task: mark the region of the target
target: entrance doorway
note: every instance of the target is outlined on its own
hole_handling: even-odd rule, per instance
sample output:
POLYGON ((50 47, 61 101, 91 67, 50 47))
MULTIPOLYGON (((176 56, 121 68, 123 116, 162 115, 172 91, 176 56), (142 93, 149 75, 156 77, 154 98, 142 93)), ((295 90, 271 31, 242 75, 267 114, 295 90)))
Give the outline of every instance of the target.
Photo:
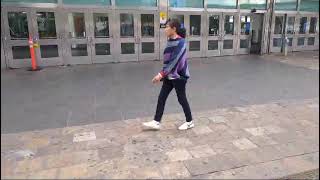
POLYGON ((252 17, 252 27, 251 36, 252 36, 250 44, 251 44, 250 50, 250 54, 261 54, 262 41, 263 29, 263 25, 264 15, 262 14, 253 14, 252 17))
POLYGON ((217 12, 211 12, 207 14, 207 20, 206 43, 207 47, 205 53, 205 57, 216 56, 233 55, 235 54, 237 35, 237 22, 236 17, 237 17, 236 13, 232 12, 225 13, 217 12))
POLYGON ((203 57, 203 50, 204 48, 203 43, 204 39, 203 35, 204 29, 203 25, 205 24, 204 21, 204 14, 201 12, 196 12, 174 11, 170 11, 168 16, 172 19, 178 19, 183 25, 186 29, 186 35, 187 45, 188 55, 190 58, 197 57, 203 57))

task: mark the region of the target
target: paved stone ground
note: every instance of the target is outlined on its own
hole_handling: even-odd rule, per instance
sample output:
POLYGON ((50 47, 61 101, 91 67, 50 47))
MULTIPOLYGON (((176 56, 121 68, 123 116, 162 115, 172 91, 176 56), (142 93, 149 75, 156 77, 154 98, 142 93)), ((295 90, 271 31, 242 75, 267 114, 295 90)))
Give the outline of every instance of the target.
POLYGON ((1 134, 1 174, 3 179, 18 178, 22 179, 43 178, 63 179, 68 178, 120 178, 124 179, 179 178, 208 179, 215 178, 220 179, 224 178, 239 179, 277 179, 291 175, 314 170, 319 168, 319 99, 280 101, 271 103, 218 109, 207 111, 201 111, 194 113, 196 127, 190 130, 181 132, 176 129, 184 119, 182 114, 171 114, 165 115, 161 131, 151 131, 142 128, 141 123, 152 118, 148 117, 87 125, 10 134, 1 134))
POLYGON ((291 175, 290 176, 281 178, 282 179, 305 179, 312 180, 319 179, 319 169, 315 170, 313 170, 297 174, 291 175))
POLYGON ((319 70, 319 51, 306 51, 304 52, 296 52, 288 53, 287 57, 280 53, 275 53, 268 55, 263 55, 268 59, 273 60, 286 64, 288 64, 299 67, 303 67, 314 70, 319 70))

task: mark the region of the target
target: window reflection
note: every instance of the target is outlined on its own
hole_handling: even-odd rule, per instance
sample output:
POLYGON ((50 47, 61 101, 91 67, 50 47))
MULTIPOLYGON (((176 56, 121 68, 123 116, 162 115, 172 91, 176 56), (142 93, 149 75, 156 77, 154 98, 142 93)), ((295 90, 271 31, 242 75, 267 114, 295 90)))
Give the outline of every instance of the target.
POLYGON ((54 12, 37 12, 37 20, 39 36, 40 39, 51 38, 56 38, 56 29, 55 20, 55 16, 54 12))
POLYGON ((133 37, 134 35, 134 21, 133 14, 120 14, 120 33, 121 37, 133 37))
POLYGON ((310 27, 309 32, 310 34, 314 34, 316 32, 317 18, 315 17, 311 17, 310 23, 310 27))
POLYGON ((274 34, 282 34, 283 22, 283 16, 276 16, 275 19, 275 21, 274 34))
POLYGON ((307 17, 302 17, 300 20, 299 30, 299 34, 305 34, 306 33, 307 23, 307 17))
POLYGON ((251 24, 251 20, 250 16, 242 16, 240 17, 241 25, 241 34, 244 35, 249 35, 250 33, 251 24))
POLYGON ((109 23, 108 14, 100 13, 95 13, 93 14, 94 24, 94 34, 96 38, 103 37, 109 37, 109 23))
POLYGON ((201 30, 201 15, 190 15, 190 35, 193 36, 200 36, 201 30))
POLYGON ((154 37, 154 15, 152 14, 141 14, 141 33, 143 37, 154 37))
POLYGON ((211 15, 209 18, 209 35, 212 36, 218 36, 219 34, 219 15, 211 15))
POLYGON ((234 33, 234 16, 226 15, 225 18, 225 23, 224 28, 225 34, 229 34, 233 35, 234 33))
POLYGON ((11 39, 27 39, 29 35, 28 28, 27 13, 25 12, 8 12, 8 18, 10 34, 11 39))
POLYGON ((73 38, 85 38, 86 36, 85 26, 85 22, 84 13, 70 13, 68 14, 69 28, 69 36, 73 38))
POLYGON ((294 34, 294 27, 295 17, 288 17, 288 21, 287 26, 288 24, 287 29, 287 34, 294 34))

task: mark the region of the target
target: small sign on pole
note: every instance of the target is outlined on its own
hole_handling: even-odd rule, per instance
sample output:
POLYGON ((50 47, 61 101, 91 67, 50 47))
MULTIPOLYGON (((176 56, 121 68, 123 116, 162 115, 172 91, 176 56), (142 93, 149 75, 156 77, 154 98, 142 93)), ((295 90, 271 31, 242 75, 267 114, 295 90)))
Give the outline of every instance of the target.
POLYGON ((160 11, 160 28, 165 28, 165 24, 167 20, 167 13, 162 11, 161 13, 160 11))

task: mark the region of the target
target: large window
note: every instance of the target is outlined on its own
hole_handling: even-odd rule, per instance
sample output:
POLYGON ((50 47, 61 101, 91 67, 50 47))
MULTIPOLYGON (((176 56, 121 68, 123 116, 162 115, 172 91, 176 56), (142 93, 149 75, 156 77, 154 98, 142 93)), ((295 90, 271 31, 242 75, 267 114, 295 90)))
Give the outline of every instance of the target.
POLYGON ((300 11, 304 11, 319 12, 319 0, 301 0, 300 5, 300 11))
POLYGON ((17 39, 26 39, 29 37, 29 33, 28 26, 27 16, 26 12, 8 12, 8 20, 10 31, 10 36, 12 40, 17 39))
POLYGON ((242 9, 266 9, 266 0, 239 0, 241 10, 242 9))
POLYGON ((115 5, 121 7, 156 7, 157 5, 157 0, 115 0, 115 5))
POLYGON ((222 0, 224 1, 218 0, 208 0, 207 3, 207 7, 210 8, 214 8, 229 9, 235 9, 236 7, 236 0, 222 0))
POLYGON ((56 39, 56 29, 55 20, 55 16, 54 12, 37 12, 37 22, 38 26, 39 38, 42 39, 52 38, 56 39))
POLYGON ((180 7, 195 8, 202 8, 204 7, 203 0, 170 0, 170 7, 180 7))
POLYGON ((316 32, 317 18, 315 17, 311 17, 310 21, 310 25, 309 32, 311 34, 317 33, 316 32))
POLYGON ((65 4, 80 5, 100 5, 109 6, 111 5, 111 1, 110 3, 111 0, 63 0, 64 5, 65 4))
POLYGON ((275 5, 275 10, 286 10, 295 11, 297 8, 297 0, 276 0, 275 5))

